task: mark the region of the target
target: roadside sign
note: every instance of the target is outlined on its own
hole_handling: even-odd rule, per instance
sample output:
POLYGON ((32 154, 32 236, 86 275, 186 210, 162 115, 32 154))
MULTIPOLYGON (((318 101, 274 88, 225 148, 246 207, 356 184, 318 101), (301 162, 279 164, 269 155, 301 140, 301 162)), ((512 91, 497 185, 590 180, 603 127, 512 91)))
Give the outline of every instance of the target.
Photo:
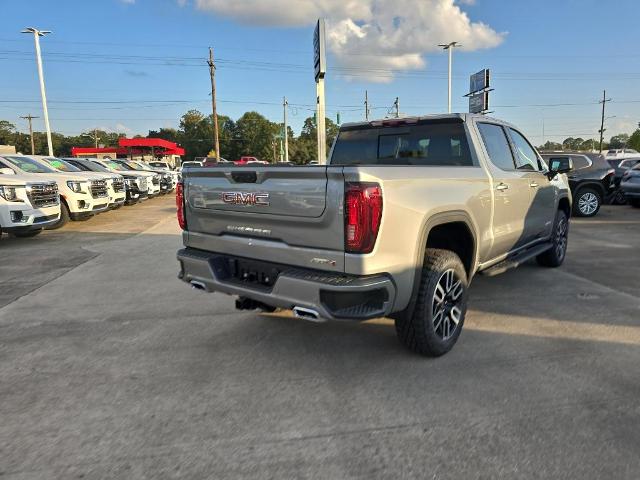
POLYGON ((475 93, 469 95, 469 113, 483 113, 489 110, 489 91, 483 91, 475 93))
POLYGON ((314 47, 314 67, 315 79, 317 82, 319 78, 324 78, 326 71, 325 39, 325 22, 322 18, 318 20, 315 30, 313 43, 314 47))
POLYGON ((490 73, 489 69, 484 69, 470 76, 470 88, 469 92, 473 93, 489 88, 490 82, 490 73))
POLYGON ((490 86, 490 69, 484 69, 470 76, 470 92, 465 96, 469 98, 469 112, 484 114, 489 113, 489 92, 493 90, 490 86))

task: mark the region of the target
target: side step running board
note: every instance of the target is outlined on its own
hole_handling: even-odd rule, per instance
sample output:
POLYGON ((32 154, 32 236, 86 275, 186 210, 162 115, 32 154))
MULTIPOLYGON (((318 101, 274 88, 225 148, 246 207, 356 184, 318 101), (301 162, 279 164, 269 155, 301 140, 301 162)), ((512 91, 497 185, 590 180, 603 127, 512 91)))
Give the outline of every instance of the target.
POLYGON ((480 272, 482 275, 491 277, 503 273, 509 269, 517 267, 523 263, 552 248, 552 243, 548 242, 534 246, 510 258, 508 258, 489 268, 480 272))

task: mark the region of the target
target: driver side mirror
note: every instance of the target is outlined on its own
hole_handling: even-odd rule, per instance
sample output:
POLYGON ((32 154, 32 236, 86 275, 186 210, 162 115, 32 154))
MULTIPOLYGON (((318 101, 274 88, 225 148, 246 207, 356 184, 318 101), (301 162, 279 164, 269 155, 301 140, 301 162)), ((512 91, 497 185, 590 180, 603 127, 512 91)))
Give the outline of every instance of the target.
POLYGON ((11 168, 5 167, 0 167, 0 174, 5 175, 15 175, 15 173, 11 168))
POLYGON ((573 170, 573 163, 571 157, 557 157, 549 159, 549 177, 553 178, 557 175, 567 173, 573 170))

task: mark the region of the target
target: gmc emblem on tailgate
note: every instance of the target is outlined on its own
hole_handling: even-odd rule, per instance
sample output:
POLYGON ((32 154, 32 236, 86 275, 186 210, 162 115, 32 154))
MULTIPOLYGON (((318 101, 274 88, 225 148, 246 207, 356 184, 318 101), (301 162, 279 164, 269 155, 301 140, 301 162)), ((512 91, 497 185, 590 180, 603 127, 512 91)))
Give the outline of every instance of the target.
POLYGON ((236 192, 224 192, 220 195, 222 196, 222 201, 227 204, 238 205, 245 205, 266 206, 270 206, 269 197, 269 193, 236 192))

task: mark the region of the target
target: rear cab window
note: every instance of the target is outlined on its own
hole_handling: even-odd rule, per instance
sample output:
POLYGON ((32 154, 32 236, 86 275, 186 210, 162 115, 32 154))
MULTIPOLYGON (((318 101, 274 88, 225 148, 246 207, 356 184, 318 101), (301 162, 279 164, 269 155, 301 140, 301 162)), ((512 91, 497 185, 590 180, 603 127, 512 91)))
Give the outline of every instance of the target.
POLYGON ((461 119, 442 119, 440 120, 420 120, 414 123, 405 123, 387 122, 358 125, 342 129, 335 143, 330 163, 332 165, 402 165, 425 166, 474 166, 464 125, 461 119))

